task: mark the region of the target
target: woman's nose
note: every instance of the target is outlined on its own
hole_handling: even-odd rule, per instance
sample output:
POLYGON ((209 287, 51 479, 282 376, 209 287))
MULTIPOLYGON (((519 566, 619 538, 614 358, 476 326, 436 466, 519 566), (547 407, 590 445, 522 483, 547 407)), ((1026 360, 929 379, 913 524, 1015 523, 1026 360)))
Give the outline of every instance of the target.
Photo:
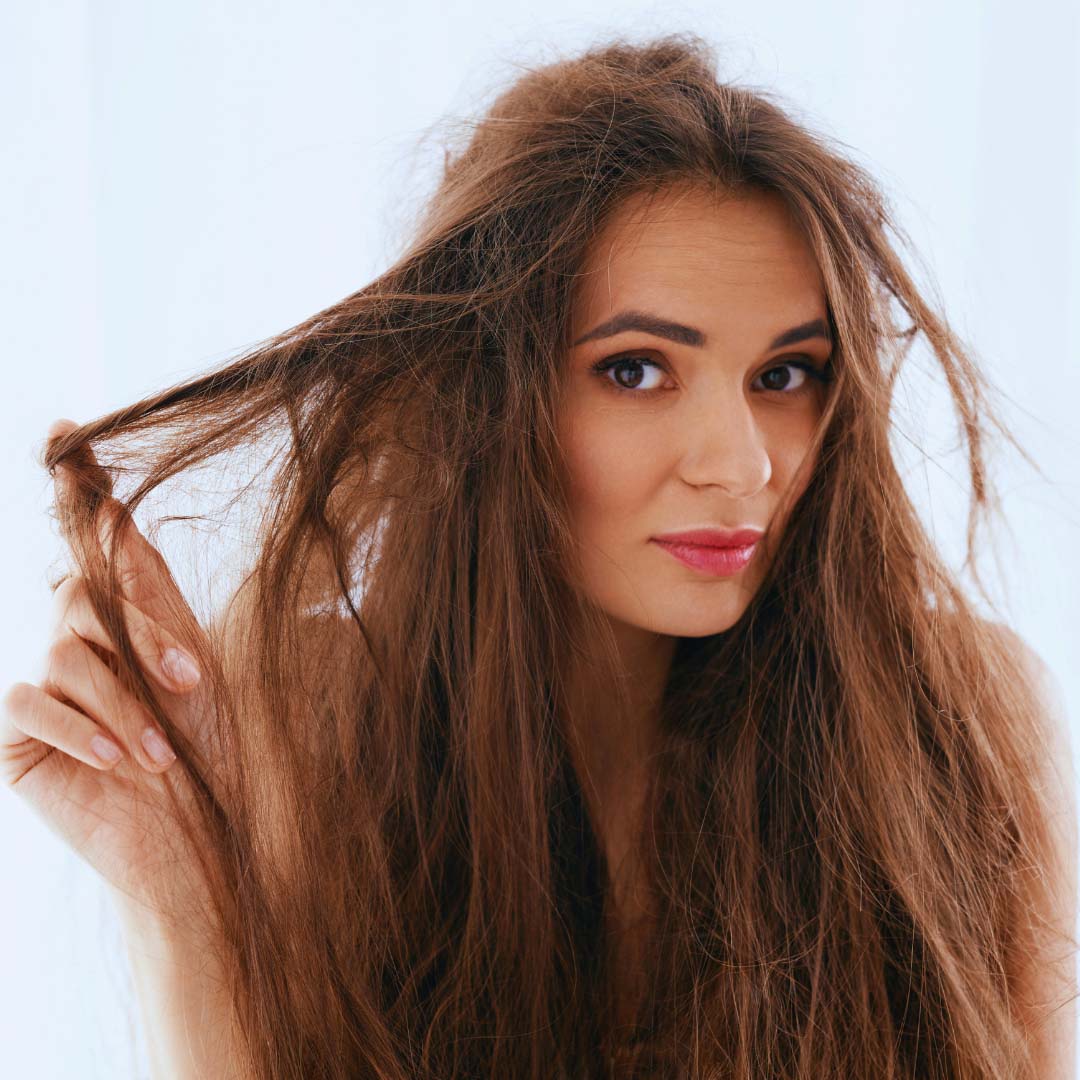
POLYGON ((714 403, 688 418, 684 439, 684 452, 681 458, 680 475, 686 482, 695 486, 714 485, 721 487, 734 498, 748 498, 758 493, 768 484, 772 474, 771 461, 764 438, 748 402, 738 401, 719 406, 714 403))

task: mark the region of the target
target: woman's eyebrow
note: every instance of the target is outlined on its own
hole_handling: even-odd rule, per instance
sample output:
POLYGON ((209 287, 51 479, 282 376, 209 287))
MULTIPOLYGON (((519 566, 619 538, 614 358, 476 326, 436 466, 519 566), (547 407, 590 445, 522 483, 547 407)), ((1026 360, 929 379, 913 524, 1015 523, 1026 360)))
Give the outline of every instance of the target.
MULTIPOLYGON (((708 338, 701 330, 664 319, 646 312, 635 310, 627 310, 619 313, 576 340, 574 346, 593 340, 611 336, 629 330, 637 330, 674 341, 679 344, 703 348, 708 338)), ((770 350, 817 337, 829 342, 831 338, 824 320, 818 318, 788 329, 777 336, 769 345, 770 350)))

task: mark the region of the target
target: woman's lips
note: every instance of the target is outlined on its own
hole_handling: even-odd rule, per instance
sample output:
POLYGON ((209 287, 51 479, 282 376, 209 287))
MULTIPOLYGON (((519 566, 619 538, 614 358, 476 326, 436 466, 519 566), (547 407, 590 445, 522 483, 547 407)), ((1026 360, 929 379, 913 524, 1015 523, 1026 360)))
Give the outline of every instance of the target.
POLYGON ((654 539, 653 541, 682 563, 696 570, 716 576, 727 576, 737 573, 749 563, 757 546, 756 542, 738 547, 718 547, 676 542, 671 542, 654 539))

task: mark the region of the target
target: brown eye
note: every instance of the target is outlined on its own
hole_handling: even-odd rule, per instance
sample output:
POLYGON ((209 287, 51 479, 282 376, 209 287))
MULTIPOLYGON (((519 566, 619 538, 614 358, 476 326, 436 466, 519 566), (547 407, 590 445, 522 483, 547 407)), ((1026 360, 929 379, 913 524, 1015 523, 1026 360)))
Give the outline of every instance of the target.
POLYGON ((809 377, 806 371, 791 363, 786 363, 772 368, 761 376, 762 381, 766 389, 775 391, 798 390, 805 384, 809 377))
POLYGON ((761 383, 761 389, 782 394, 795 394, 812 389, 814 382, 827 382, 829 377, 826 369, 819 370, 811 363, 799 360, 789 360, 773 366, 755 380, 755 384, 761 383))
POLYGON ((599 375, 617 391, 632 392, 643 395, 658 389, 658 376, 663 373, 660 365, 644 357, 624 355, 619 357, 614 357, 597 363, 592 370, 599 375), (651 385, 642 386, 643 381, 648 383, 648 369, 652 369, 656 374, 651 385), (607 372, 615 372, 614 377, 608 377, 607 372))

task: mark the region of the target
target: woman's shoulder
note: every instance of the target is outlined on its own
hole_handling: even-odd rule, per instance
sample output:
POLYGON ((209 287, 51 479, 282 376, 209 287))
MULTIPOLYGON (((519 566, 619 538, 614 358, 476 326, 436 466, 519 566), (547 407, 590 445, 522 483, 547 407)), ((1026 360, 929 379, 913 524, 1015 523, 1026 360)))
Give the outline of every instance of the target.
POLYGON ((1015 951, 1010 978, 1029 1028, 1040 1077, 1075 1076, 1076 1018, 1076 979, 1074 937, 1077 928, 1078 814, 1071 731, 1062 684, 1048 663, 1018 632, 1002 623, 985 620, 983 624, 992 639, 1012 657, 1035 708, 1030 712, 1036 726, 1033 741, 1032 775, 1041 789, 1048 819, 1051 846, 1044 864, 1034 868, 1032 896, 1037 904, 1036 921, 1025 926, 1024 947, 1015 951))
POLYGON ((1068 766, 1072 762, 1071 737, 1063 688, 1059 678, 1038 651, 1013 628, 1004 623, 988 619, 979 619, 980 625, 1011 662, 1023 680, 1025 688, 1036 708, 1034 712, 1040 728, 1041 744, 1048 752, 1044 757, 1048 762, 1068 766))
POLYGON ((1023 698, 1034 708, 1025 711, 1035 726, 1027 743, 1031 750, 1035 773, 1056 814, 1075 831, 1076 821, 1076 772, 1073 755, 1071 727, 1067 712, 1065 693, 1059 678, 1040 653, 1013 628, 1004 623, 981 618, 979 622, 1002 664, 1020 679, 1023 698))

